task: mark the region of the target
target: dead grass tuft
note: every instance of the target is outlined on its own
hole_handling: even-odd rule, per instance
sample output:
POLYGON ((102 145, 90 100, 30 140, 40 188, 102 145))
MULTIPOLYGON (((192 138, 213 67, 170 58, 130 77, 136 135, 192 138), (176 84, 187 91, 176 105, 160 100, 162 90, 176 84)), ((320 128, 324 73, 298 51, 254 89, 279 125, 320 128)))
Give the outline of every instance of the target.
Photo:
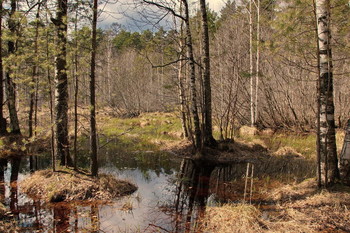
POLYGON ((239 131, 239 134, 242 135, 246 135, 253 136, 258 134, 258 132, 257 128, 253 127, 246 126, 242 126, 239 131))
POLYGON ((276 189, 270 192, 268 199, 275 202, 283 202, 297 199, 310 196, 316 193, 317 191, 317 186, 316 182, 314 178, 310 179, 308 179, 296 185, 286 185, 282 187, 276 189))
POLYGON ((207 209, 205 217, 201 225, 202 230, 205 232, 221 232, 225 233, 238 232, 246 233, 265 232, 315 232, 314 227, 310 222, 311 222, 309 217, 302 213, 291 209, 284 210, 281 214, 271 217, 267 214, 259 210, 254 206, 246 204, 238 204, 234 205, 225 205, 221 207, 211 207, 207 209))
POLYGON ((84 174, 69 170, 66 170, 58 172, 53 172, 49 170, 43 170, 36 172, 25 180, 21 182, 20 186, 24 192, 30 196, 42 199, 48 202, 70 201, 79 200, 110 200, 114 198, 130 194, 136 190, 136 186, 127 181, 119 180, 110 175, 101 174, 98 178, 90 177, 84 174))
POLYGON ((252 205, 238 204, 236 205, 225 205, 221 207, 211 207, 207 208, 205 216, 202 225, 204 232, 219 232, 223 233, 240 232, 261 232, 261 227, 258 220, 259 220, 260 211, 252 205))
POLYGON ((273 155, 278 156, 296 157, 303 157, 302 154, 298 153, 296 150, 291 147, 287 146, 283 147, 282 147, 277 150, 277 151, 273 153, 273 155))

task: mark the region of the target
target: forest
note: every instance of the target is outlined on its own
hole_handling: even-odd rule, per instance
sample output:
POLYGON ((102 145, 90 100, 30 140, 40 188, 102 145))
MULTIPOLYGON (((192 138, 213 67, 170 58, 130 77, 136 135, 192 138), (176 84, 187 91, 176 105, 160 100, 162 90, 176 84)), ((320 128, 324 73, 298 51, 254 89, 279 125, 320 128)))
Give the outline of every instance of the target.
POLYGON ((350 65, 350 2, 345 0, 76 0, 0 0, 0 231, 5 232, 349 232, 350 210, 350 65), (210 7, 220 1, 221 10, 214 10, 210 7))

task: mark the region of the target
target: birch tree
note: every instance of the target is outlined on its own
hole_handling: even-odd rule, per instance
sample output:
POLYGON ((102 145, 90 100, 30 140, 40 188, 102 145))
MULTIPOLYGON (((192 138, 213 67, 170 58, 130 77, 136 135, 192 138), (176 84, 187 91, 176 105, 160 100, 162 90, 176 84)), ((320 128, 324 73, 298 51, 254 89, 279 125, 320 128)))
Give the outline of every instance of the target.
POLYGON ((338 161, 336 148, 335 129, 334 104, 333 97, 333 72, 331 44, 330 17, 330 0, 316 0, 316 13, 318 37, 318 42, 319 72, 320 86, 319 90, 320 106, 320 148, 321 170, 321 176, 324 180, 324 185, 332 184, 339 178, 338 161))

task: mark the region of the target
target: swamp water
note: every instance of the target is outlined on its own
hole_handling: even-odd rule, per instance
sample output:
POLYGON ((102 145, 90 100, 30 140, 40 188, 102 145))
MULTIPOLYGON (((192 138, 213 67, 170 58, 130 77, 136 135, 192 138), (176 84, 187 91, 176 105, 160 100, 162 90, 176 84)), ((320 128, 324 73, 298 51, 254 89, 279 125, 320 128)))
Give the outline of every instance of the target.
MULTIPOLYGON (((93 201, 89 202, 84 202, 45 204, 38 200, 33 200, 21 192, 15 181, 22 181, 29 173, 29 166, 27 160, 22 159, 21 163, 10 161, 2 165, 2 173, 0 177, 4 180, 0 188, 3 202, 10 210, 14 217, 11 224, 20 232, 184 232, 195 231, 199 224, 198 220, 204 212, 205 206, 226 202, 230 199, 241 202, 243 195, 242 190, 238 191, 228 187, 226 182, 235 178, 244 176, 245 170, 245 164, 217 167, 206 164, 180 159, 168 154, 151 152, 119 153, 111 147, 101 150, 99 159, 100 173, 112 174, 121 179, 129 180, 137 185, 138 190, 131 195, 117 199, 110 203, 105 203, 93 201)), ((38 168, 49 167, 49 159, 44 157, 38 157, 38 168)))

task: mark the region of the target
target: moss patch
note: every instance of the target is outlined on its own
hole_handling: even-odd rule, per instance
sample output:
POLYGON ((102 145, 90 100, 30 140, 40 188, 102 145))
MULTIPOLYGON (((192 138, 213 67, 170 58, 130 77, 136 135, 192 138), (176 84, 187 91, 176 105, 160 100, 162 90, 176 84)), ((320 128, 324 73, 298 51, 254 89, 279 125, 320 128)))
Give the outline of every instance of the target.
POLYGON ((25 193, 32 197, 42 199, 48 202, 70 201, 79 200, 108 200, 133 193, 137 188, 136 186, 129 182, 117 179, 110 175, 101 174, 97 179, 71 170, 66 170, 58 172, 53 172, 50 170, 43 170, 36 172, 25 180, 21 182, 20 186, 25 193))

